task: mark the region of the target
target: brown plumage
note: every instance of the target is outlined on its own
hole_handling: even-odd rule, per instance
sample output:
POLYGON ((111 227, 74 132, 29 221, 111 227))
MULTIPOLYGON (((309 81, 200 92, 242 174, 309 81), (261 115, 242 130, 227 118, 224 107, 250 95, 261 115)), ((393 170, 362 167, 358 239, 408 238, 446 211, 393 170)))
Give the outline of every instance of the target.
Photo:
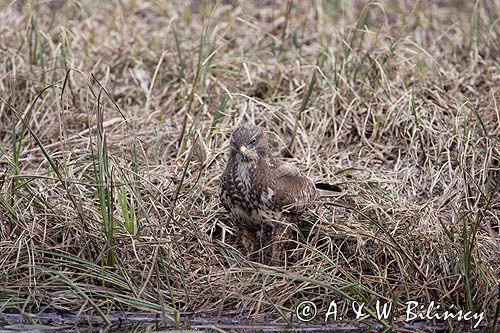
POLYGON ((311 203, 319 197, 314 182, 300 171, 297 167, 270 156, 268 142, 266 133, 259 127, 247 124, 239 127, 232 134, 230 144, 230 155, 224 172, 221 178, 221 200, 223 205, 231 214, 246 250, 251 251, 255 249, 256 239, 256 234, 264 229, 272 229, 273 239, 272 258, 277 259, 280 255, 278 242, 289 231, 287 224, 296 223, 297 219, 311 203))

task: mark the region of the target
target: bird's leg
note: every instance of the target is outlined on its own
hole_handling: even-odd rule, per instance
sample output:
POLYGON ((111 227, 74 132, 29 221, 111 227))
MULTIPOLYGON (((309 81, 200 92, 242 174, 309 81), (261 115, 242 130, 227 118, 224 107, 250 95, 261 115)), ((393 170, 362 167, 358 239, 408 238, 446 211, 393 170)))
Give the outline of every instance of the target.
POLYGON ((256 240, 255 236, 253 232, 245 228, 241 228, 239 231, 237 236, 239 241, 242 245, 244 249, 246 255, 252 254, 255 250, 256 240))
POLYGON ((290 242, 288 241, 291 237, 292 233, 289 225, 282 223, 277 223, 273 229, 273 233, 272 240, 273 238, 272 251, 272 259, 271 261, 272 265, 277 265, 282 263, 286 258, 286 252, 290 246, 290 242))
POLYGON ((259 234, 259 240, 258 238, 259 244, 259 262, 264 263, 265 261, 265 257, 264 252, 265 246, 263 240, 263 239, 267 238, 265 236, 265 225, 263 224, 261 224, 261 228, 259 234))

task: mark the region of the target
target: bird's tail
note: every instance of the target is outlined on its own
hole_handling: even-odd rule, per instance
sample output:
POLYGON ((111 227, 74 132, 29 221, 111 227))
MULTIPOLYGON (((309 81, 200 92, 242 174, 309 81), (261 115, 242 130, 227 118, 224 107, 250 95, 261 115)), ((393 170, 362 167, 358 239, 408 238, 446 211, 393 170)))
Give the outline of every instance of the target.
POLYGON ((342 192, 341 188, 335 185, 326 183, 315 183, 315 185, 316 189, 324 191, 337 192, 342 192))

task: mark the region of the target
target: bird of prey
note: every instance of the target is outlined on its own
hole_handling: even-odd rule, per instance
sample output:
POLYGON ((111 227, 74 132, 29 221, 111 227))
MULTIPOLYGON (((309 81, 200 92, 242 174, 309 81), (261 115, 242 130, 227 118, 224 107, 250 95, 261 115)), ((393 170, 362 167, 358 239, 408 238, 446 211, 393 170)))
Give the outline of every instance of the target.
MULTIPOLYGON (((271 229, 273 241, 272 250, 272 257, 274 262, 281 257, 279 241, 288 231, 287 225, 296 223, 298 218, 319 196, 314 181, 305 175, 296 167, 286 162, 276 159, 270 155, 267 136, 263 129, 257 126, 246 124, 235 129, 230 140, 230 155, 221 178, 221 189, 220 196, 223 206, 230 212, 235 223, 241 241, 246 250, 253 252, 256 244, 256 234, 264 229, 271 229)), ((318 188, 328 186, 328 184, 321 184, 318 188)))

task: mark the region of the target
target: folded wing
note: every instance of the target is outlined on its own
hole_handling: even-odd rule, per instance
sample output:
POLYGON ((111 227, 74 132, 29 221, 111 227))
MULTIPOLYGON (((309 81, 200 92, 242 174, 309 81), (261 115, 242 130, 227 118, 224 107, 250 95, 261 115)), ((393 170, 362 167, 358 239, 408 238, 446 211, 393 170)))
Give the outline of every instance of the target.
POLYGON ((275 161, 273 164, 273 168, 270 169, 269 180, 270 199, 273 204, 279 208, 293 214, 298 214, 305 210, 307 206, 316 199, 317 193, 314 182, 308 177, 301 173, 298 168, 285 162, 275 161))

